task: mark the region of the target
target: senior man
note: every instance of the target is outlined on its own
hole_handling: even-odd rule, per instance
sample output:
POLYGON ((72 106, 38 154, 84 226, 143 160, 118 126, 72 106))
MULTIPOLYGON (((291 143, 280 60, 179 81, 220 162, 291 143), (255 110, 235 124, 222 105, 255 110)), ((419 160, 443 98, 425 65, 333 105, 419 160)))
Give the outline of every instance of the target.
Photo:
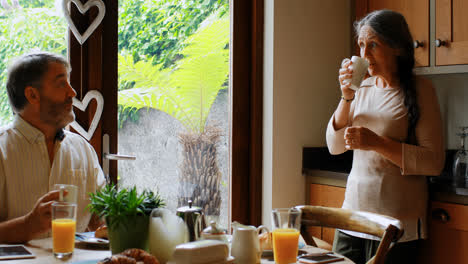
POLYGON ((91 215, 85 208, 89 201, 88 193, 94 192, 106 183, 93 147, 81 136, 63 129, 75 119, 72 103, 76 93, 69 83, 70 66, 66 59, 56 54, 45 52, 35 52, 18 57, 8 68, 7 91, 10 104, 14 112, 14 122, 0 130, 0 243, 19 243, 44 236, 51 230, 51 204, 59 198, 58 191, 52 191, 55 183, 78 185, 77 233, 84 231, 90 223, 91 215))

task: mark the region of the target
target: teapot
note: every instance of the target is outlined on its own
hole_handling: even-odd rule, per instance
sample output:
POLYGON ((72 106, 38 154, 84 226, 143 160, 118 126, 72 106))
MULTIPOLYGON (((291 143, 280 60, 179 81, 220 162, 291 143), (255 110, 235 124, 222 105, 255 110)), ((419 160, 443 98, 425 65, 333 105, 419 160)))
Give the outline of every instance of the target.
POLYGON ((235 263, 240 264, 253 264, 260 263, 261 253, 258 236, 262 229, 269 233, 270 232, 267 227, 263 226, 259 226, 257 229, 255 226, 247 226, 239 224, 235 222, 232 224, 234 232, 233 233, 231 249, 231 254, 235 259, 235 263))
POLYGON ((206 227, 206 225, 202 208, 196 206, 192 206, 192 200, 188 200, 188 206, 181 207, 177 209, 177 215, 183 219, 188 228, 189 234, 189 241, 191 242, 199 240, 201 233, 206 227))
POLYGON ((155 208, 151 214, 149 224, 149 251, 152 255, 156 256, 161 264, 164 264, 171 259, 174 251, 177 245, 188 242, 188 231, 187 227, 182 219, 168 209, 160 208, 155 208))

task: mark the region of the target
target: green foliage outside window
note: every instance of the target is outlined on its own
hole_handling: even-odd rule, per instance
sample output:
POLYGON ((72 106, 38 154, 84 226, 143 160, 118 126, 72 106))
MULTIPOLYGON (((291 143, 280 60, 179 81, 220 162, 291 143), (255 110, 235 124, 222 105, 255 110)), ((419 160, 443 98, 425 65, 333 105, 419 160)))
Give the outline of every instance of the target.
POLYGON ((162 64, 164 68, 172 65, 182 56, 179 52, 183 49, 185 40, 196 31, 201 23, 211 14, 216 11, 222 16, 229 11, 229 0, 172 0, 128 0, 124 1, 120 1, 119 28, 119 50, 130 50, 134 61, 145 60, 151 60, 155 64, 162 64))
POLYGON ((120 81, 133 81, 135 88, 119 91, 119 104, 125 108, 138 109, 149 107, 163 111, 179 120, 189 132, 203 133, 205 129, 206 118, 217 95, 228 77, 229 69, 229 51, 226 46, 229 42, 229 15, 218 18, 218 13, 214 13, 204 21, 199 29, 183 43, 185 47, 181 52, 182 58, 176 64, 175 68, 164 68, 162 64, 152 65, 153 61, 139 61, 135 63, 131 55, 119 57, 119 71, 120 81))
POLYGON ((36 8, 40 7, 47 8, 53 8, 56 1, 57 0, 18 0, 20 6, 24 8, 36 8))
POLYGON ((52 9, 36 8, 22 8, 10 11, 0 16, 0 75, 0 124, 5 124, 9 122, 12 116, 8 101, 6 90, 6 82, 7 74, 6 69, 12 58, 36 49, 54 52, 65 56, 67 51, 66 42, 66 24, 61 12, 56 12, 52 9))
POLYGON ((119 116, 119 129, 127 119, 138 121, 138 111, 143 108, 150 107, 166 112, 179 120, 190 131, 202 132, 210 108, 219 90, 223 88, 228 76, 229 67, 227 46, 229 42, 229 0, 153 0, 149 1, 129 0, 121 3, 120 9, 124 10, 119 15, 119 116), (193 47, 203 48, 204 43, 207 47, 218 47, 214 49, 205 49, 206 54, 194 53, 193 47), (202 38, 211 30, 213 36, 205 38, 206 43, 193 40, 202 38), (201 25, 205 25, 204 34, 200 29, 201 25), (194 86, 202 81, 204 85, 194 86), (222 26, 217 22, 213 24, 216 20, 221 21, 222 26), (207 24, 211 25, 207 32, 207 24), (195 76, 196 80, 189 80, 195 76))

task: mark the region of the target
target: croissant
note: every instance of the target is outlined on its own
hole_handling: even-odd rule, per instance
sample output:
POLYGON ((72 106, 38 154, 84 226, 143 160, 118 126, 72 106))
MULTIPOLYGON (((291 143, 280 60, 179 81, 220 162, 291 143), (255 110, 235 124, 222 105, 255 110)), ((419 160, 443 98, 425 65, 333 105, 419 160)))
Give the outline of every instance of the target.
POLYGON ((97 263, 100 264, 136 264, 137 262, 135 259, 122 255, 117 254, 107 258, 97 263))
POLYGON ((272 250, 272 244, 271 233, 269 232, 265 233, 263 233, 259 235, 259 239, 260 247, 262 251, 265 250, 272 250))
POLYGON ((159 262, 156 257, 141 249, 133 248, 132 249, 128 249, 120 253, 120 254, 134 259, 137 261, 143 261, 144 263, 145 264, 159 264, 159 262))

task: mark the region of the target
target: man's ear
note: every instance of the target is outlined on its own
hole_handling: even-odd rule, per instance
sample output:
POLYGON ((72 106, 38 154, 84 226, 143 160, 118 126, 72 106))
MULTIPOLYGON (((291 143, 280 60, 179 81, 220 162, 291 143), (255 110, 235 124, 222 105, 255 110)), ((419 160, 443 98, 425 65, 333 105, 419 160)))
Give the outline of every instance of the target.
POLYGON ((40 99, 39 92, 37 89, 31 86, 27 86, 24 91, 25 96, 29 103, 29 104, 33 105, 37 105, 40 103, 40 99))

